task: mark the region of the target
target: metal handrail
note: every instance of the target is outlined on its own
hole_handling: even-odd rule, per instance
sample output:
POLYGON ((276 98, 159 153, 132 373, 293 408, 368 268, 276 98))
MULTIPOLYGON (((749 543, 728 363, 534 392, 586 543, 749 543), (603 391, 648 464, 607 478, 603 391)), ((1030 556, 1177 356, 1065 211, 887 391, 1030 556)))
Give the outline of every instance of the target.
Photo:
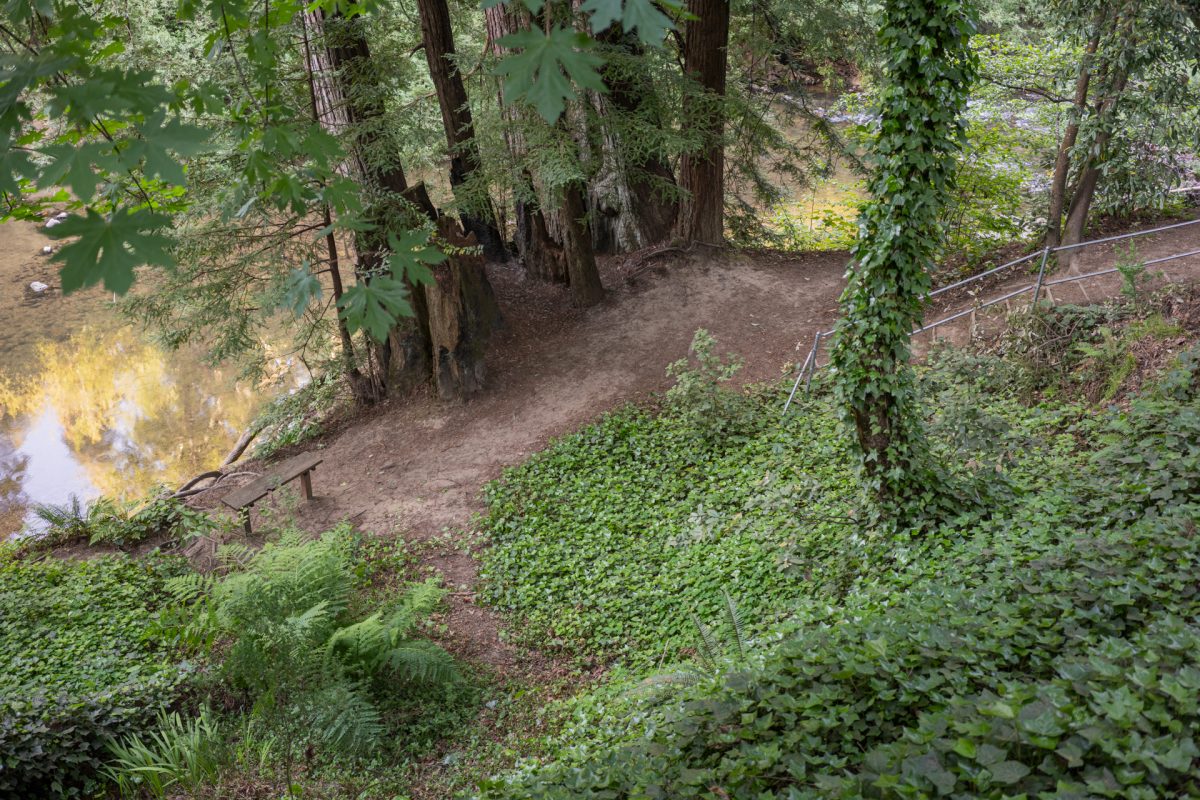
MULTIPOLYGON (((913 330, 909 336, 914 336, 994 305, 1001 303, 1032 290, 1034 294, 1032 303, 1036 304, 1043 288, 1116 273, 1119 268, 1112 268, 1082 275, 1065 277, 1049 281, 1044 280, 1049 254, 1072 250, 1092 245, 1110 243, 1193 225, 1200 224, 1200 218, 1193 220, 1161 226, 1155 228, 1107 237, 1074 244, 1043 249, 932 291, 925 297, 930 298, 951 290, 984 279, 1001 271, 1031 260, 1040 255, 1042 259, 1035 283, 953 314, 913 330)), ((833 335, 835 329, 815 333, 812 349, 802 364, 782 412, 787 413, 802 382, 808 387, 816 370, 820 344, 822 340, 833 335)), ((1141 265, 1146 267, 1200 254, 1198 249, 1146 261, 1141 265)))

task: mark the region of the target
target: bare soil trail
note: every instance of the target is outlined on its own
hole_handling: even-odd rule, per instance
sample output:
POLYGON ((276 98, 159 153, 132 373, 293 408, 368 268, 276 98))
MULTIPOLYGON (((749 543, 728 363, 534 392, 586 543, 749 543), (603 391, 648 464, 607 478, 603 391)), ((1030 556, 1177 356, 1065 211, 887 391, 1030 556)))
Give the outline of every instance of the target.
MULTIPOLYGON (((298 509, 301 525, 317 531, 344 519, 377 536, 400 536, 417 545, 422 563, 440 571, 453 592, 445 619, 450 633, 445 645, 462 657, 510 676, 542 671, 549 665, 503 641, 499 617, 474 603, 477 562, 463 538, 441 533, 465 529, 484 508, 479 496, 482 485, 559 436, 620 405, 667 388, 666 365, 684 356, 696 328, 705 327, 717 338, 719 350, 738 353, 746 362, 738 380, 750 383, 779 377, 784 366, 803 361, 816 330, 827 330, 835 320, 848 257, 844 252, 788 255, 705 251, 668 261, 664 258, 639 266, 636 258, 607 264, 603 275, 611 295, 604 305, 584 311, 569 310, 566 289, 523 282, 515 267, 496 268, 492 275, 507 323, 489 355, 489 390, 463 406, 447 405, 419 395, 364 415, 326 437, 323 466, 314 473, 315 501, 298 509)), ((1199 225, 1139 239, 1138 254, 1146 260, 1200 248, 1199 225)), ((1095 301, 1119 292, 1120 276, 1055 289, 1057 302, 1095 301)), ((1074 269, 1083 273, 1113 265, 1114 247, 1098 246, 1078 259, 1074 269)), ((1172 281, 1200 280, 1200 256, 1162 265, 1172 281)), ((983 296, 998 296, 1031 281, 1028 270, 996 279, 983 296)), ((972 297, 959 295, 932 309, 930 319, 973 305, 972 297)), ((938 331, 953 338, 967 328, 962 324, 938 331)))

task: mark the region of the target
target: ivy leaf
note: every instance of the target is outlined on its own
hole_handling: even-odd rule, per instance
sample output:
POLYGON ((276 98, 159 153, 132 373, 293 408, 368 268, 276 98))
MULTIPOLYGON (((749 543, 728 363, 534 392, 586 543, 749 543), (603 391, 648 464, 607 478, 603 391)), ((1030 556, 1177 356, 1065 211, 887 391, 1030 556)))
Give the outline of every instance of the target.
POLYGON ((428 230, 417 229, 407 232, 398 237, 391 233, 388 234, 388 242, 391 253, 388 259, 389 267, 394 277, 400 279, 407 277, 410 282, 417 284, 432 285, 435 281, 433 274, 427 265, 434 265, 442 263, 448 258, 445 254, 429 243, 430 234, 428 230))
POLYGON ((367 281, 360 282, 346 290, 338 302, 339 309, 351 334, 363 328, 375 341, 384 341, 399 316, 412 316, 413 312, 405 285, 400 280, 387 276, 379 276, 367 281))
POLYGON ((89 208, 85 217, 72 216, 57 226, 46 231, 47 235, 55 239, 78 237, 76 241, 64 245, 52 258, 64 264, 61 273, 63 293, 67 293, 102 281, 107 290, 120 294, 126 293, 134 281, 134 269, 140 265, 150 264, 173 268, 176 263, 168 251, 172 239, 159 231, 170 224, 169 216, 142 209, 132 212, 124 208, 117 208, 107 219, 89 208))
POLYGON ((497 66, 496 73, 504 76, 504 97, 506 105, 525 100, 549 123, 556 122, 565 109, 566 101, 576 98, 571 82, 602 93, 605 89, 597 69, 603 62, 602 58, 585 50, 593 44, 585 34, 556 26, 548 36, 532 29, 502 37, 497 44, 515 50, 497 66))
POLYGON ((290 271, 284 280, 284 293, 277 307, 286 307, 298 318, 302 316, 309 305, 314 300, 320 301, 322 294, 322 288, 318 279, 309 271, 307 261, 305 264, 290 271))

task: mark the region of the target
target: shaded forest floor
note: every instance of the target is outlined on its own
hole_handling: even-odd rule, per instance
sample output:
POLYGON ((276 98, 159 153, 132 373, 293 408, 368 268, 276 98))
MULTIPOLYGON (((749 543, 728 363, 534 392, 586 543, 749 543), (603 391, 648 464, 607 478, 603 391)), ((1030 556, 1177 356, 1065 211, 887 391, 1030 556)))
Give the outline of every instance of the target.
MULTIPOLYGON (((622 404, 641 401, 667 388, 666 365, 685 356, 695 329, 705 327, 717 338, 719 352, 734 351, 746 362, 737 379, 745 383, 776 379, 790 366, 803 361, 816 330, 826 330, 834 323, 848 257, 845 252, 790 254, 702 251, 647 261, 636 256, 611 260, 603 270, 610 297, 601 307, 571 310, 565 288, 526 283, 515 266, 495 267, 491 274, 507 322, 489 354, 489 390, 464 405, 447 405, 420 394, 342 421, 320 441, 302 449, 323 448, 324 463, 314 475, 315 500, 294 510, 301 526, 318 532, 346 518, 362 530, 382 537, 401 536, 411 545, 423 568, 441 573, 450 589, 442 643, 458 656, 509 679, 549 683, 569 670, 506 642, 501 618, 475 602, 478 538, 472 535, 473 519, 485 510, 479 493, 484 484, 559 436, 622 404)), ((1200 248, 1200 225, 1137 239, 1137 257, 1148 260, 1200 248)), ((1052 296, 1057 303, 1095 303, 1121 291, 1119 274, 1056 288, 1052 296)), ((1098 246, 1082 255, 1071 269, 1080 273, 1111 267, 1128 244, 1098 246)), ((979 294, 980 299, 999 296, 1032 281, 1028 265, 995 278, 979 294)), ((1171 282, 1200 282, 1200 255, 1157 266, 1171 282)), ((929 311, 931 320, 971 306, 976 299, 964 290, 945 297, 929 311)), ((977 321, 969 317, 937 331, 937 336, 963 340, 977 321)), ((216 505, 217 491, 205 497, 205 505, 216 505)), ((1028 294, 1011 306, 1028 304, 1028 294)), ((924 333, 918 349, 932 339, 924 333)))

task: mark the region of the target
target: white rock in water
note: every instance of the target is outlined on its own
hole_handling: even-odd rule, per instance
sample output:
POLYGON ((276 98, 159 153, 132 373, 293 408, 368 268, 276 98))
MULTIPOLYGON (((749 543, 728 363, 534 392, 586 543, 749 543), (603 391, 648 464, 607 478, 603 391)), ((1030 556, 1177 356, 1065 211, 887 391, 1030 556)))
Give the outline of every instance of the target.
POLYGON ((52 218, 45 223, 45 228, 51 228, 56 226, 62 222, 56 218, 52 218))
POLYGON ((38 281, 35 281, 31 283, 29 288, 35 293, 41 293, 46 291, 49 287, 48 285, 38 281))
POLYGON ((52 254, 54 248, 50 245, 46 245, 41 249, 42 254, 47 255, 52 254))
POLYGON ((55 219, 61 222, 67 220, 69 216, 68 212, 63 211, 55 215, 54 219, 55 219))

